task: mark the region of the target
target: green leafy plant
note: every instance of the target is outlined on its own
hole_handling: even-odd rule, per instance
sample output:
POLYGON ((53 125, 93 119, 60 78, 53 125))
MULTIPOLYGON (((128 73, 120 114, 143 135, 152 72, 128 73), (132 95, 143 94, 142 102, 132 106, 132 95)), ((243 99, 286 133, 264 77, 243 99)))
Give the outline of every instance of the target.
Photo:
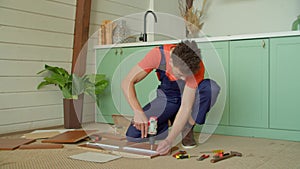
POLYGON ((94 99, 96 100, 99 95, 100 94, 101 94, 108 85, 108 81, 105 76, 104 74, 88 74, 81 77, 78 76, 74 74, 70 74, 63 68, 50 66, 46 64, 44 70, 41 71, 36 74, 40 74, 44 72, 48 72, 48 75, 44 77, 44 81, 41 82, 37 87, 37 89, 40 89, 45 86, 50 85, 54 85, 59 87, 59 88, 62 92, 64 98, 69 99, 78 99, 78 96, 83 93, 89 95, 94 99))

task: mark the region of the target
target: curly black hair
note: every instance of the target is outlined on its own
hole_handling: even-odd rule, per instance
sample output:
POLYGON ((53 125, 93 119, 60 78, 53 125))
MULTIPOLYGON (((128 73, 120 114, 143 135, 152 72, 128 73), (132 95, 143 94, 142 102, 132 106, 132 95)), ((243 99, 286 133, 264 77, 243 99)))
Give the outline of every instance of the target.
POLYGON ((201 58, 201 52, 197 45, 195 41, 190 41, 186 40, 188 41, 181 42, 175 47, 171 55, 171 56, 173 63, 174 66, 179 68, 182 73, 188 75, 192 73, 193 74, 197 73, 200 69, 199 62, 200 64, 201 58))

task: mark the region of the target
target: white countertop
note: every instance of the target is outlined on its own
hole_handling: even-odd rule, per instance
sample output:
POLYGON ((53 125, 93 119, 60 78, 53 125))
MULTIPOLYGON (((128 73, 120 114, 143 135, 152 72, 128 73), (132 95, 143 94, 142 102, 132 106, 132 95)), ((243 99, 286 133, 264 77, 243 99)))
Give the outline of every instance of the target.
MULTIPOLYGON (((294 36, 298 36, 300 35, 300 31, 288 31, 286 32, 273 32, 269 33, 249 34, 236 35, 226 36, 206 37, 205 37, 189 39, 190 40, 194 40, 197 42, 210 42, 223 41, 236 40, 249 39, 266 38, 283 37, 294 36)), ((98 45, 93 48, 95 49, 111 48, 120 47, 125 47, 144 46, 148 46, 165 44, 169 44, 178 43, 184 39, 179 39, 177 40, 167 40, 163 41, 143 42, 123 43, 116 44, 104 45, 98 45)))

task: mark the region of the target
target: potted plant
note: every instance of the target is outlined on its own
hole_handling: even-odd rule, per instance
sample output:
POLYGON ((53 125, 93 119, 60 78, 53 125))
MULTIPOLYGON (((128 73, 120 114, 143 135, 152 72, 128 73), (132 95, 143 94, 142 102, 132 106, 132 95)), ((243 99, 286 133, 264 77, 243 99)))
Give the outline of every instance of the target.
POLYGON ((48 72, 47 76, 45 76, 43 81, 37 86, 37 89, 40 89, 45 86, 49 85, 53 85, 58 86, 61 91, 63 96, 64 114, 64 128, 81 128, 83 105, 83 95, 86 94, 91 96, 95 101, 108 85, 108 81, 104 74, 88 74, 80 77, 75 74, 70 74, 63 68, 50 66, 46 64, 44 69, 36 74, 40 74, 44 72, 48 72))

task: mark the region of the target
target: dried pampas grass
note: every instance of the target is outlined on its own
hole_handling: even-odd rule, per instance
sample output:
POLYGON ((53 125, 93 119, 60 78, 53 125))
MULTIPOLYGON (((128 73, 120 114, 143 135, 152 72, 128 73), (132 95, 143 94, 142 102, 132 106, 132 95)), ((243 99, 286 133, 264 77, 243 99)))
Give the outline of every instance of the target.
POLYGON ((179 5, 179 9, 182 17, 183 17, 186 22, 187 28, 190 34, 193 34, 200 31, 202 28, 204 24, 204 17, 206 6, 206 1, 208 0, 203 0, 201 10, 198 9, 193 6, 189 8, 187 8, 185 0, 178 0, 179 5))

